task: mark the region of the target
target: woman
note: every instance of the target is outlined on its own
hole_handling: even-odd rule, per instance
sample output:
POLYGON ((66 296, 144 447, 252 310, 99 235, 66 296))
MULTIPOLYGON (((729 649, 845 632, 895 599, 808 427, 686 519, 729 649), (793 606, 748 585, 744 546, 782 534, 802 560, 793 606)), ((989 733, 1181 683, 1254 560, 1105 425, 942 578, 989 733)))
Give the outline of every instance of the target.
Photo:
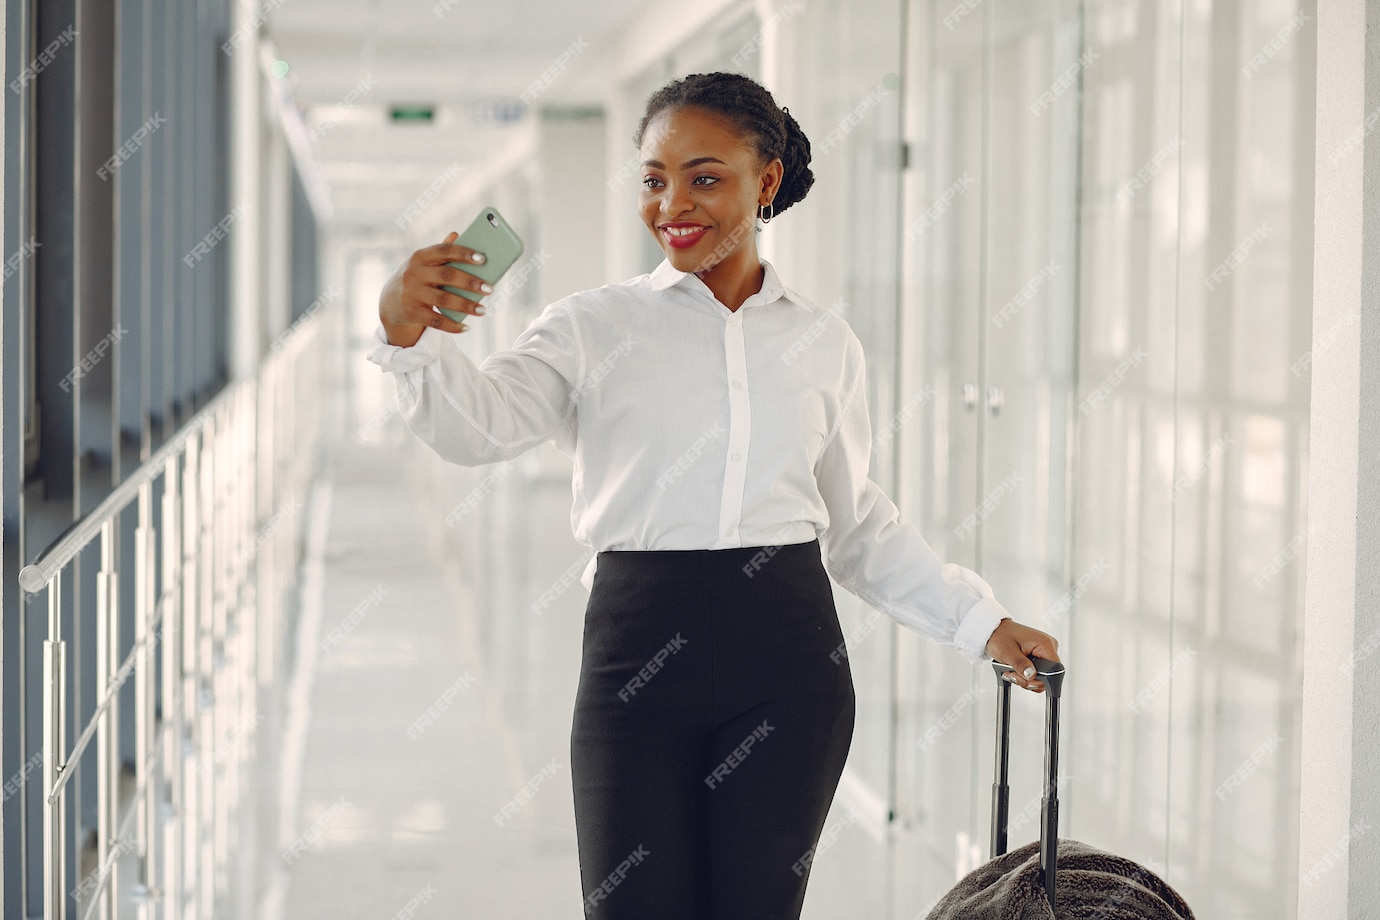
POLYGON ((644 161, 639 213, 666 256, 656 271, 552 303, 507 350, 476 366, 441 333, 465 330, 432 306, 483 314, 483 308, 440 289, 445 284, 483 292, 479 280, 444 263, 473 259, 454 235, 414 253, 383 289, 374 361, 395 374, 402 410, 410 428, 448 460, 470 466, 507 459, 549 439, 574 458, 574 535, 598 551, 583 579, 590 589, 571 742, 577 835, 586 914, 607 920, 798 919, 812 857, 847 756, 854 725, 853 687, 828 575, 899 622, 978 661, 987 655, 1016 667, 1013 683, 1041 693, 1027 655, 1057 659, 1054 638, 1012 621, 977 574, 939 559, 866 474, 871 445, 862 346, 845 322, 785 287, 756 250, 756 229, 802 199, 812 184, 809 140, 763 87, 742 75, 717 73, 676 80, 652 95, 634 140, 644 161))

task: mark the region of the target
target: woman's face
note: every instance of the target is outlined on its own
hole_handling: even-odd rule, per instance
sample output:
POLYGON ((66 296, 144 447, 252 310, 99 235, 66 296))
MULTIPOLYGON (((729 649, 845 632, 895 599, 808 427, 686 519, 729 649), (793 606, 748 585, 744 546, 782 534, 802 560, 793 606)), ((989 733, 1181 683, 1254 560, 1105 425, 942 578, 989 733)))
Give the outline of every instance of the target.
POLYGON ((758 205, 773 199, 784 171, 779 158, 764 165, 730 121, 709 110, 694 107, 663 110, 648 123, 641 143, 642 181, 639 204, 642 219, 675 269, 702 274, 721 264, 756 271, 755 223, 758 205))

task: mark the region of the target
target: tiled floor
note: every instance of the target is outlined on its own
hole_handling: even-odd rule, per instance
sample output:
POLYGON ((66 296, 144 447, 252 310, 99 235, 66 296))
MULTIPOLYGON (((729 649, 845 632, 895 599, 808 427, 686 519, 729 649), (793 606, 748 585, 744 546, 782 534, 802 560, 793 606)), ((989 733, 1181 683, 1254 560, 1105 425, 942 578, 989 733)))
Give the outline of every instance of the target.
MULTIPOLYGON (((281 916, 394 917, 579 916, 580 895, 567 764, 562 703, 573 696, 573 671, 545 684, 550 722, 519 726, 504 717, 505 682, 475 645, 471 586, 456 561, 443 559, 413 491, 395 481, 395 445, 361 445, 338 454, 332 474, 328 536, 324 544, 320 634, 306 638, 317 650, 295 828, 281 916), (502 808, 539 774, 542 782, 527 802, 496 821, 502 808)), ((568 644, 570 620, 556 620, 564 629, 551 631, 544 639, 568 644)))

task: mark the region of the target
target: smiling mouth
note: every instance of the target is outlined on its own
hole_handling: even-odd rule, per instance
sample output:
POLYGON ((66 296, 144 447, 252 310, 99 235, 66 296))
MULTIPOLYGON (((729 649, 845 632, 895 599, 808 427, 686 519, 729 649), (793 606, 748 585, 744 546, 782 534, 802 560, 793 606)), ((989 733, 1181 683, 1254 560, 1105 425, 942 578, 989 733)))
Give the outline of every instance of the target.
POLYGON ((671 247, 679 249, 685 249, 695 245, 710 228, 703 226, 682 226, 678 227, 664 226, 659 230, 671 247))

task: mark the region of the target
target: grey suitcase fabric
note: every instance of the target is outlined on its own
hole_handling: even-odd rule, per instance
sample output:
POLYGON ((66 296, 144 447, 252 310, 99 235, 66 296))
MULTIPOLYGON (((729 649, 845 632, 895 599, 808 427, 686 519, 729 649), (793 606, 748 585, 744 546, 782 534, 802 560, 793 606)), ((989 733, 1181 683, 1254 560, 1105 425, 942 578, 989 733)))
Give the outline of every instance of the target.
POLYGON ((1038 840, 991 860, 965 877, 936 904, 926 920, 1140 920, 1194 920, 1191 910, 1179 895, 1156 874, 1130 860, 1095 849, 1074 839, 1059 839, 1055 912, 1051 912, 1041 878, 1038 840))
POLYGON ((1007 852, 1007 825, 1010 699, 1011 685, 1001 675, 1012 667, 993 661, 999 685, 995 779, 993 789, 991 860, 964 877, 927 915, 927 920, 1195 920, 1191 910, 1178 893, 1152 871, 1139 864, 1075 840, 1057 838, 1058 814, 1057 776, 1059 705, 1065 668, 1060 663, 1037 658, 1031 659, 1046 689, 1045 783, 1040 840, 1007 852))

